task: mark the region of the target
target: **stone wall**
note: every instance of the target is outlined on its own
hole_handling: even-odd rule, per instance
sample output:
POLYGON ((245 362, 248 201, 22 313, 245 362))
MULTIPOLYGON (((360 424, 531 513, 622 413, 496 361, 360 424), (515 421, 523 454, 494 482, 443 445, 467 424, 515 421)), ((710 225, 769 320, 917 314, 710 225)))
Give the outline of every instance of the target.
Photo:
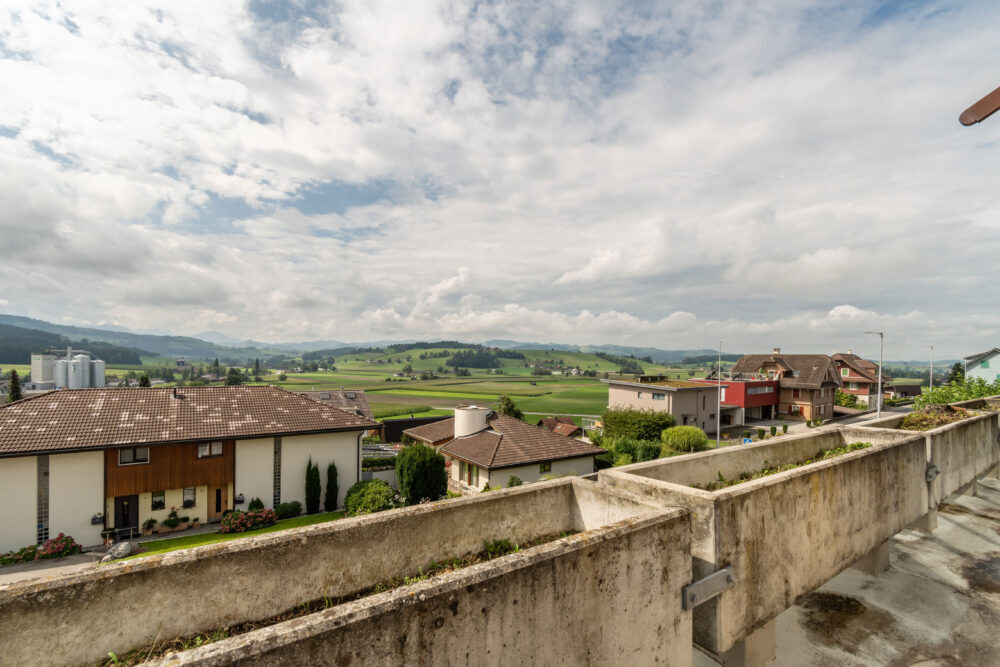
MULTIPOLYGON (((528 592, 543 580, 545 570, 561 577, 546 584, 549 595, 576 605, 577 622, 592 614, 602 623, 615 616, 614 627, 644 628, 642 638, 624 634, 616 641, 595 633, 599 621, 590 622, 591 641, 581 649, 586 633, 564 630, 564 636, 549 634, 547 640, 568 650, 615 651, 641 645, 643 655, 669 655, 680 649, 671 637, 690 638, 690 614, 680 611, 679 591, 690 579, 687 512, 644 503, 639 499, 577 479, 561 479, 467 498, 448 500, 101 566, 98 570, 0 586, 0 636, 18 638, 4 647, 5 662, 28 665, 41 655, 54 664, 98 661, 112 651, 120 654, 154 639, 193 635, 249 620, 266 619, 312 600, 349 596, 391 579, 416 575, 430 564, 481 551, 486 541, 504 539, 517 543, 576 529, 582 533, 485 564, 470 585, 502 588, 499 577, 508 576, 525 593, 489 601, 495 618, 518 624, 517 616, 538 603, 528 592), (645 615, 656 609, 655 627, 645 615), (521 565, 537 569, 515 574, 521 565), (600 575, 583 574, 592 566, 600 575), (58 628, 58 641, 53 641, 52 628, 58 628)), ((462 645, 503 647, 482 623, 481 613, 449 617, 451 632, 462 630, 462 645)), ((406 614, 394 614, 375 597, 367 599, 370 612, 386 611, 381 629, 400 637, 419 611, 406 606, 406 614)), ((475 599, 462 584, 447 595, 468 610, 475 599)), ((531 625, 520 625, 525 639, 510 645, 540 648, 546 638, 530 639, 531 625)), ((412 650, 399 646, 398 661, 412 650)), ((549 610, 550 625, 561 617, 549 610)), ((463 570, 453 576, 474 576, 463 570)), ((294 627, 307 623, 297 618, 294 627)))

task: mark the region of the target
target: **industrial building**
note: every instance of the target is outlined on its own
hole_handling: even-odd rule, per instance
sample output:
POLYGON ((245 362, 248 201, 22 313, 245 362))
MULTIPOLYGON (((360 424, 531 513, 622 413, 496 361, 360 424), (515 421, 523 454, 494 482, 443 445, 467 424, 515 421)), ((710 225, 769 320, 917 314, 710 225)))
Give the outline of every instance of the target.
POLYGON ((99 359, 89 351, 77 350, 67 347, 65 352, 60 351, 52 354, 31 354, 31 381, 43 389, 46 384, 52 384, 51 388, 60 389, 105 388, 105 362, 99 359))

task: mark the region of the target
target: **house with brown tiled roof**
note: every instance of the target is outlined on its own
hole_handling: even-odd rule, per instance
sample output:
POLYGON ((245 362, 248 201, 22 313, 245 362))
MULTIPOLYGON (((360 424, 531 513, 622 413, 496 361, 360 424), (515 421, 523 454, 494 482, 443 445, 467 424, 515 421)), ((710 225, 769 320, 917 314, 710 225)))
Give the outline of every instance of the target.
POLYGON ((217 520, 230 509, 244 509, 255 496, 268 508, 289 500, 304 503, 305 470, 309 458, 323 469, 331 462, 337 465, 341 505, 347 489, 360 479, 362 433, 377 423, 277 388, 266 386, 203 387, 60 390, 0 406, 0 503, 5 509, 0 552, 40 542, 61 532, 86 545, 100 544, 102 529, 113 529, 124 535, 135 534, 150 519, 160 526, 172 508, 203 523, 217 520))
MULTIPOLYGON (((853 354, 850 349, 845 353, 836 353, 832 357, 835 363, 843 385, 839 390, 844 393, 855 395, 859 401, 868 404, 872 397, 877 396, 878 374, 879 370, 877 364, 853 354)), ((890 384, 893 378, 883 369, 883 390, 890 384)))
POLYGON ((362 416, 374 421, 374 415, 364 391, 358 390, 346 390, 342 386, 339 390, 317 391, 309 391, 295 392, 300 395, 331 406, 347 412, 362 416))
POLYGON ((506 486, 512 476, 526 483, 536 481, 547 475, 580 475, 594 472, 594 457, 607 451, 591 444, 549 431, 518 419, 498 414, 487 407, 471 405, 457 407, 453 418, 404 431, 409 436, 428 444, 435 444, 445 458, 451 483, 464 489, 479 491, 487 485, 493 488, 506 486))
POLYGON ((583 434, 583 429, 575 424, 572 418, 568 417, 553 417, 545 417, 539 420, 536 425, 557 434, 569 437, 575 437, 583 434))
POLYGON ((836 364, 830 356, 821 354, 784 354, 776 347, 771 354, 757 354, 745 355, 730 369, 735 379, 765 379, 778 381, 779 391, 777 409, 778 415, 787 418, 808 420, 821 419, 826 420, 832 418, 835 392, 843 386, 836 364))

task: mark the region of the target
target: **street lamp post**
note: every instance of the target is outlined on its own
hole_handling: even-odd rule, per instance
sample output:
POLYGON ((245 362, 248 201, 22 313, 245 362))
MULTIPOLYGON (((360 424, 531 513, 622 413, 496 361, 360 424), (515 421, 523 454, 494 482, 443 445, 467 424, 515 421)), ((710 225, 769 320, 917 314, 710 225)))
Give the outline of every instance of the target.
POLYGON ((880 349, 877 392, 877 418, 881 418, 882 390, 882 377, 884 332, 880 331, 866 331, 865 334, 879 335, 880 339, 880 349))
POLYGON ((722 341, 720 341, 719 350, 717 369, 717 410, 716 415, 717 423, 717 427, 716 431, 717 435, 717 443, 716 447, 719 448, 721 443, 721 365, 722 341))
POLYGON ((929 375, 930 383, 930 389, 933 390, 934 368, 934 353, 933 355, 934 346, 929 344, 930 352, 930 377, 929 375))

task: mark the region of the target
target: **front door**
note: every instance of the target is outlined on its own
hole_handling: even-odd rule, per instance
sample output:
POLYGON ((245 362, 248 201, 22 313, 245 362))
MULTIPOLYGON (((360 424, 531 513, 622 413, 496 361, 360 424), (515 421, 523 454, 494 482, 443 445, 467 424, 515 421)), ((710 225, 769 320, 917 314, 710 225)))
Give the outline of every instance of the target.
POLYGON ((224 513, 227 508, 227 494, 225 488, 218 487, 214 488, 210 488, 209 499, 208 518, 211 519, 219 518, 224 513))
POLYGON ((123 496, 115 497, 114 502, 114 529, 119 530, 133 528, 138 530, 138 495, 123 496))

